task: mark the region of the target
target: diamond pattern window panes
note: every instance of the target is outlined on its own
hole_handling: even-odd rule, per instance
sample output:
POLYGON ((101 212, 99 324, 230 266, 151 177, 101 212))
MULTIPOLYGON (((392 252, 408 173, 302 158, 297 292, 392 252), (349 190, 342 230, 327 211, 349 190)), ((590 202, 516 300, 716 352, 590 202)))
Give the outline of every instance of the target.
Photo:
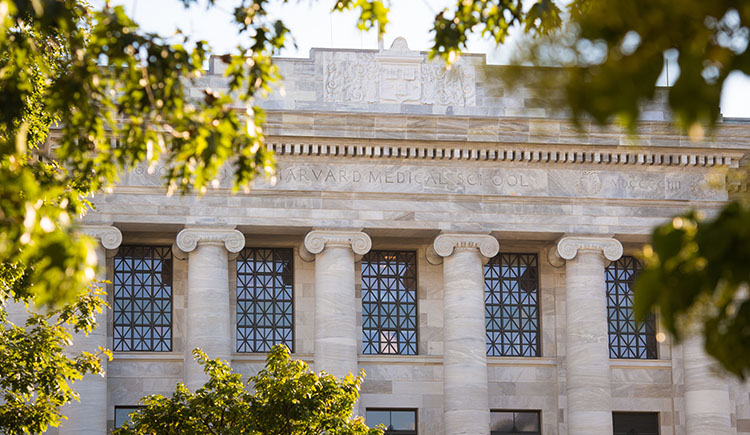
POLYGON ((293 288, 293 249, 246 248, 240 252, 236 261, 237 275, 237 324, 236 339, 238 352, 268 352, 274 345, 283 344, 293 351, 294 335, 293 288))
POLYGON ((385 435, 417 435, 417 411, 414 409, 372 409, 370 408, 366 410, 366 424, 373 428, 381 424, 386 427, 385 435))
POLYGON ((532 357, 539 356, 539 310, 538 277, 538 260, 536 254, 519 254, 501 253, 489 260, 484 267, 486 338, 487 356, 517 356, 532 357))
POLYGON ((121 246, 114 259, 113 292, 113 347, 115 351, 171 351, 172 337, 172 284, 173 264, 171 247, 149 246, 121 246))
POLYGON ((537 435, 541 434, 540 415, 539 411, 491 411, 490 416, 490 431, 491 435, 507 435, 516 434, 537 435))
POLYGON ((370 251, 361 260, 362 284, 363 354, 400 354, 415 355, 417 351, 417 286, 416 253, 405 251, 370 251))
POLYGON ((643 323, 637 327, 634 317, 632 286, 635 278, 641 269, 641 264, 633 256, 623 256, 618 260, 611 263, 606 269, 607 307, 609 331, 609 346, 611 358, 635 359, 657 359, 656 330, 656 322, 653 314, 643 323))

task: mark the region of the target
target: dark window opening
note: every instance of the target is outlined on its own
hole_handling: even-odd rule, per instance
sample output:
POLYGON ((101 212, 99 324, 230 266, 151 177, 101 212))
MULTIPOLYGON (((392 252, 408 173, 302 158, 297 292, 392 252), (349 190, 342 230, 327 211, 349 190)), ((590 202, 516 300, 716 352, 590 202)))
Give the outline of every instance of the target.
POLYGON ((491 435, 509 435, 514 434, 541 435, 540 412, 538 411, 493 410, 490 414, 490 427, 491 435))
POLYGON ((417 435, 417 409, 374 409, 368 408, 366 411, 366 423, 369 427, 373 428, 381 424, 386 427, 385 435, 417 435))
POLYGON ((613 421, 614 435, 659 435, 659 422, 658 413, 640 412, 613 412, 613 421))
POLYGON ((144 407, 142 406, 116 406, 114 414, 114 427, 119 428, 123 426, 123 425, 132 426, 131 421, 130 414, 144 407))

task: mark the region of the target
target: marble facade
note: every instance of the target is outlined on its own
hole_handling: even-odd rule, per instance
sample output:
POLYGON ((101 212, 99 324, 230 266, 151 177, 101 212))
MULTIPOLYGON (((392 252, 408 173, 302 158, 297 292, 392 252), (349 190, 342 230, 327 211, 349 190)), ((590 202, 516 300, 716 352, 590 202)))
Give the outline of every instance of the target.
MULTIPOLYGON (((636 140, 617 127, 601 128, 586 124, 578 131, 560 114, 545 108, 529 89, 504 90, 482 56, 467 55, 448 72, 399 41, 388 51, 314 49, 309 59, 278 59, 286 94, 274 93, 261 103, 267 111, 267 145, 276 152, 279 170, 275 182, 260 179, 249 193, 230 193, 230 172, 223 173, 220 186, 202 195, 166 196, 158 175, 165 169, 140 167, 124 175, 112 193, 95 197, 96 210, 83 218, 84 230, 103 241, 100 258, 112 276, 112 255, 120 243, 174 246, 172 347, 170 352, 115 352, 104 380, 88 380, 85 388, 96 400, 75 408, 60 433, 101 433, 113 424, 115 406, 133 406, 146 394, 173 392, 176 381, 198 386, 202 378, 189 355, 195 345, 230 361, 234 369, 248 377, 263 367, 264 354, 236 353, 235 253, 246 247, 287 247, 294 251, 294 356, 337 375, 366 370, 358 412, 363 414, 367 408, 417 408, 420 435, 488 434, 489 410, 540 410, 543 435, 612 434, 612 411, 658 412, 661 434, 750 434, 750 390, 746 384, 715 374, 694 343, 659 343, 657 360, 611 359, 608 355, 604 266, 646 243, 651 228, 691 206, 714 214, 737 186, 723 186, 723 172, 750 154, 750 122, 724 120, 711 138, 695 143, 671 129, 661 93, 655 103, 643 108, 642 135, 636 140), (416 355, 362 355, 362 281, 358 260, 371 249, 409 250, 417 252, 418 342, 416 355), (499 251, 539 255, 540 357, 486 357, 485 349, 482 263, 499 251)), ((196 96, 203 87, 226 88, 219 59, 195 86, 196 96)), ((112 346, 112 323, 106 323, 107 335, 91 339, 112 346)))

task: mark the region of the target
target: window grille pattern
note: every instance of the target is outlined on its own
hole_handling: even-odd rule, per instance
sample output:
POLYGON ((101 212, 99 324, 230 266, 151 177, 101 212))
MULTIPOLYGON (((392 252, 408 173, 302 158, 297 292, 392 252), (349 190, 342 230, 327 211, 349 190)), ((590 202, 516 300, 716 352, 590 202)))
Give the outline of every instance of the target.
POLYGON ((485 288, 486 345, 487 356, 522 356, 531 357, 539 355, 539 306, 538 283, 538 260, 536 254, 519 254, 501 253, 494 257, 484 266, 485 288))
POLYGON ((404 354, 413 355, 417 353, 417 286, 416 253, 400 251, 371 251, 363 257, 361 264, 362 285, 363 354, 404 354))
POLYGON ((375 427, 381 424, 387 428, 383 435, 417 435, 417 411, 414 409, 376 409, 368 408, 366 411, 366 424, 370 427, 375 427))
POLYGON ((293 327, 293 250, 288 249, 246 248, 240 252, 236 262, 237 274, 237 326, 236 339, 238 352, 268 352, 274 345, 283 344, 293 351, 294 334, 293 327))
POLYGON ((171 248, 155 246, 121 246, 114 260, 113 336, 113 347, 115 351, 171 351, 172 331, 172 282, 173 264, 171 248))
POLYGON ((537 435, 541 435, 540 422, 540 415, 539 411, 497 411, 493 410, 490 414, 490 431, 491 435, 509 435, 514 434, 537 435))
POLYGON ((637 326, 634 318, 632 285, 635 278, 641 269, 641 264, 633 256, 623 256, 618 260, 611 263, 606 269, 607 304, 609 331, 609 346, 611 358, 639 359, 653 359, 657 357, 655 316, 651 315, 643 324, 637 326))

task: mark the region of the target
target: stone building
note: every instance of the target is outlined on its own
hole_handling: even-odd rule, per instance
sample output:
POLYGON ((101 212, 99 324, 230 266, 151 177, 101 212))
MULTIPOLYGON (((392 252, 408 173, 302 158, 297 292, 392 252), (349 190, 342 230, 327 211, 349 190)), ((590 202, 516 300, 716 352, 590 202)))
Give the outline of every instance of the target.
MULTIPOLYGON (((692 206, 712 214, 727 200, 727 191, 713 183, 750 152, 750 123, 724 119, 713 138, 696 144, 671 129, 661 101, 643 108, 642 135, 636 140, 617 127, 575 129, 562 113, 548 111, 528 89, 505 90, 481 55, 467 55, 448 71, 399 39, 388 51, 313 49, 308 59, 277 59, 285 90, 266 99, 268 146, 276 152, 280 171, 276 183, 260 180, 250 192, 230 193, 230 173, 203 196, 166 197, 157 170, 135 169, 111 193, 95 198, 96 211, 83 218, 84 230, 101 241, 100 258, 107 265, 110 311, 99 334, 86 339, 86 344, 103 344, 115 351, 104 378, 87 378, 80 386, 84 403, 67 408, 70 419, 59 433, 100 434, 121 423, 144 394, 170 393, 181 380, 193 389, 205 379, 189 354, 195 346, 230 362, 235 370, 247 376, 260 370, 268 347, 283 342, 312 367, 338 375, 363 369, 367 373, 358 407, 369 423, 391 423, 396 434, 507 434, 750 434, 750 402, 747 385, 713 372, 697 338, 677 346, 661 333, 654 319, 638 329, 632 322, 630 282, 641 266, 632 255, 647 241, 651 228, 692 206)), ((216 61, 197 87, 225 88, 220 61, 216 61)))

